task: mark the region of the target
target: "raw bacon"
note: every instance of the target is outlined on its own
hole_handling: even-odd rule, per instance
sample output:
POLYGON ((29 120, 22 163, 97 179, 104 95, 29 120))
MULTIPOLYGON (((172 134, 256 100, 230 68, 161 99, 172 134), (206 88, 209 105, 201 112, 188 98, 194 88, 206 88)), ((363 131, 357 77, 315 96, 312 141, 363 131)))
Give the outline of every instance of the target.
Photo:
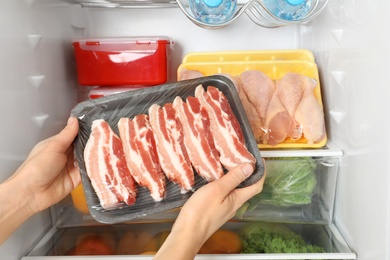
POLYGON ((128 118, 121 118, 118 123, 119 134, 122 140, 127 163, 131 173, 137 183, 141 186, 148 188, 154 201, 161 201, 165 195, 165 177, 159 164, 152 129, 148 120, 148 116, 144 114, 141 114, 134 117, 132 120, 128 118))
POLYGON ((218 179, 223 176, 223 171, 222 166, 219 161, 219 156, 214 144, 210 130, 207 112, 201 105, 197 97, 188 97, 185 103, 180 97, 176 97, 173 103, 173 105, 183 127, 184 137, 184 143, 193 166, 199 175, 207 181, 210 182, 218 179))
POLYGON ((195 95, 200 101, 207 111, 210 121, 211 132, 213 137, 216 148, 220 155, 220 161, 227 170, 230 170, 243 163, 248 163, 255 164, 255 158, 246 148, 244 136, 241 129, 238 121, 231 108, 225 95, 215 87, 209 86, 206 92, 201 84, 195 89, 195 95))
POLYGON ((167 103, 162 107, 154 103, 149 109, 149 119, 154 135, 159 161, 162 169, 168 179, 179 185, 181 189, 181 193, 186 193, 192 189, 194 184, 194 173, 186 150, 184 144, 184 140, 182 126, 171 103, 167 103))
POLYGON ((87 173, 91 181, 93 187, 100 201, 101 205, 104 209, 113 209, 123 206, 122 202, 131 205, 135 203, 137 191, 135 183, 126 164, 121 140, 112 130, 107 122, 101 119, 93 121, 90 136, 85 146, 84 155, 85 164, 87 173))

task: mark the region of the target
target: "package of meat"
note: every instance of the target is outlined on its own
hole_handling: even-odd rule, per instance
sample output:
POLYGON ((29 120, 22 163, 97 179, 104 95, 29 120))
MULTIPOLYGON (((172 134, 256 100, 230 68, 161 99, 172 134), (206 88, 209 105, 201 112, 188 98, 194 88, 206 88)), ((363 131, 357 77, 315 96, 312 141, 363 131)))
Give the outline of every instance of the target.
POLYGON ((325 146, 327 141, 325 118, 323 107, 319 74, 317 65, 311 52, 306 50, 295 50, 278 51, 250 51, 194 53, 190 53, 185 56, 182 63, 178 68, 177 79, 182 80, 214 75, 223 75, 228 77, 234 82, 258 145, 259 149, 270 149, 321 148, 325 146))
MULTIPOLYGON (((177 138, 181 131, 186 132, 203 131, 210 132, 210 129, 196 129, 192 126, 181 125, 192 121, 181 121, 181 117, 177 116, 177 121, 169 121, 166 128, 161 128, 166 120, 172 119, 173 109, 179 110, 178 105, 189 104, 183 109, 189 109, 194 116, 207 114, 207 109, 198 107, 202 103, 196 100, 196 87, 202 86, 206 93, 211 85, 215 94, 228 101, 235 122, 231 124, 237 129, 223 131, 238 131, 241 142, 240 147, 248 150, 244 153, 249 162, 255 165, 255 172, 238 187, 244 187, 255 183, 263 176, 264 167, 259 150, 237 91, 233 82, 226 77, 217 75, 155 86, 150 88, 128 91, 103 97, 98 99, 90 99, 78 104, 70 113, 79 119, 79 133, 75 141, 75 155, 81 174, 84 191, 90 213, 98 222, 110 224, 127 222, 181 207, 195 191, 212 180, 206 178, 198 172, 198 167, 191 166, 188 155, 191 151, 187 150, 189 139, 195 147, 197 140, 193 138, 177 138), (136 198, 134 203, 128 203, 124 198, 121 188, 115 181, 121 175, 111 176, 127 165, 122 161, 127 155, 133 158, 140 158, 127 163, 128 171, 136 173, 145 168, 148 177, 141 179, 134 175, 136 198), (112 194, 108 194, 115 201, 108 207, 102 204, 95 188, 96 181, 102 182, 112 194), (91 140, 92 128, 97 122, 107 122, 111 129, 100 131, 103 141, 99 141, 98 136, 91 140), (87 170, 95 167, 103 169, 108 172, 92 175, 87 170), (109 141, 112 136, 122 138, 122 148, 119 142, 115 142, 116 147, 109 147, 113 142, 109 141), (165 156, 172 159, 164 162, 163 152, 176 151, 174 156, 165 156), (153 187, 159 187, 160 195, 152 194, 153 187), (130 127, 124 127, 122 118, 126 118, 130 127), (124 140, 136 140, 128 146, 124 140), (170 147, 172 140, 183 143, 177 143, 170 147), (167 135, 175 135, 175 138, 168 139, 167 135), (106 184, 105 176, 112 182, 106 184), (86 152, 86 145, 95 149, 90 149, 86 152), (110 155, 110 151, 115 151, 115 156, 110 155), (156 127, 154 138, 151 134, 156 127), (95 175, 99 180, 91 180, 95 175), (160 177, 165 170, 166 176, 160 177), (180 167, 182 171, 173 171, 180 167), (94 141, 96 144, 87 144, 94 141), (135 121, 142 118, 143 121, 135 121), (138 137, 134 138, 135 133, 138 137), (87 161, 90 165, 86 166, 87 161)), ((211 152, 219 159, 217 149, 210 146, 211 152)), ((220 167, 225 175, 227 170, 222 163, 220 167)), ((225 101, 223 109, 227 110, 225 101)))

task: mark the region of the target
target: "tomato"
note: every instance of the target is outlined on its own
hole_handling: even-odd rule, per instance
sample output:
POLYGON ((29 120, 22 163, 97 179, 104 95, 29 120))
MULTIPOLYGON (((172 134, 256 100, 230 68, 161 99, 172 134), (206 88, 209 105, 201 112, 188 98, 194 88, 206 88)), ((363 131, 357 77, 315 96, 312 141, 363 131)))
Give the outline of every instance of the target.
POLYGON ((101 236, 95 235, 88 235, 83 238, 78 244, 67 252, 66 255, 113 255, 114 253, 113 249, 107 244, 101 236))

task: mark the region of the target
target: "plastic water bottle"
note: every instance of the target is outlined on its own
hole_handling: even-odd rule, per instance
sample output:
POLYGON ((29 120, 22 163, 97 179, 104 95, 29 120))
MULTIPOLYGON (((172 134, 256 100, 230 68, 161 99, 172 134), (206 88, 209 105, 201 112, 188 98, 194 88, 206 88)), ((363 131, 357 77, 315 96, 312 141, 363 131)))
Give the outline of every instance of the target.
POLYGON ((286 20, 292 21, 299 20, 303 19, 308 13, 311 9, 312 4, 312 0, 262 0, 265 6, 272 14, 281 19, 286 20))
POLYGON ((189 0, 190 8, 195 18, 200 21, 205 23, 212 24, 219 24, 229 20, 234 14, 237 6, 237 0, 189 0))

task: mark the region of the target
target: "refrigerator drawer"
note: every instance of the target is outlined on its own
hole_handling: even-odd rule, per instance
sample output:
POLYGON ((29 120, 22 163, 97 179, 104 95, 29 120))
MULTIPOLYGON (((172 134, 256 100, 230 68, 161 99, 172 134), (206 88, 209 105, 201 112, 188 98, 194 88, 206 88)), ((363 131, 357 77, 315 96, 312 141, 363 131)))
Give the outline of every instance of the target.
POLYGON ((318 224, 328 224, 332 222, 337 175, 339 166, 339 158, 331 157, 274 157, 266 158, 266 179, 262 192, 245 203, 238 211, 235 217, 237 220, 241 219, 247 221, 259 221, 318 224))
MULTIPOLYGON (((356 259, 356 255, 349 247, 333 224, 327 225, 287 224, 256 222, 227 222, 218 232, 224 232, 224 236, 219 238, 224 241, 219 243, 207 242, 207 246, 203 246, 196 259, 356 259), (305 246, 300 249, 319 253, 296 252, 296 248, 290 248, 297 253, 290 253, 285 248, 283 252, 272 252, 264 253, 261 247, 255 248, 259 252, 253 253, 245 253, 245 250, 254 249, 245 243, 243 234, 248 225, 258 225, 264 228, 263 236, 267 238, 267 232, 272 232, 275 238, 275 231, 279 229, 281 240, 302 239, 305 246), (212 250, 223 252, 224 248, 228 248, 235 253, 211 254, 212 250)), ((75 247, 80 252, 86 252, 88 247, 83 247, 88 239, 94 239, 95 244, 93 252, 98 252, 102 254, 99 259, 152 259, 153 255, 161 245, 171 229, 172 223, 157 223, 153 224, 137 224, 91 227, 59 229, 53 228, 35 247, 24 259, 46 260, 53 259, 86 259, 86 256, 68 256, 76 253, 75 247)), ((216 235, 214 242, 218 239, 216 235)), ((289 245, 294 243, 285 243, 289 245)))
MULTIPOLYGON (((261 151, 262 156, 266 159, 266 164, 267 174, 264 188, 262 192, 244 204, 238 211, 233 220, 238 221, 261 221, 316 224, 328 224, 332 222, 336 182, 340 157, 336 156, 325 156, 324 154, 317 156, 313 153, 309 152, 310 155, 300 154, 298 157, 293 154, 283 153, 277 153, 273 151, 271 154, 261 151)), ((51 208, 52 217, 54 226, 58 228, 94 225, 100 224, 89 214, 82 187, 78 187, 70 196, 58 204, 51 208)), ((180 209, 174 209, 169 211, 132 220, 131 223, 146 223, 173 221, 177 216, 180 209)))

